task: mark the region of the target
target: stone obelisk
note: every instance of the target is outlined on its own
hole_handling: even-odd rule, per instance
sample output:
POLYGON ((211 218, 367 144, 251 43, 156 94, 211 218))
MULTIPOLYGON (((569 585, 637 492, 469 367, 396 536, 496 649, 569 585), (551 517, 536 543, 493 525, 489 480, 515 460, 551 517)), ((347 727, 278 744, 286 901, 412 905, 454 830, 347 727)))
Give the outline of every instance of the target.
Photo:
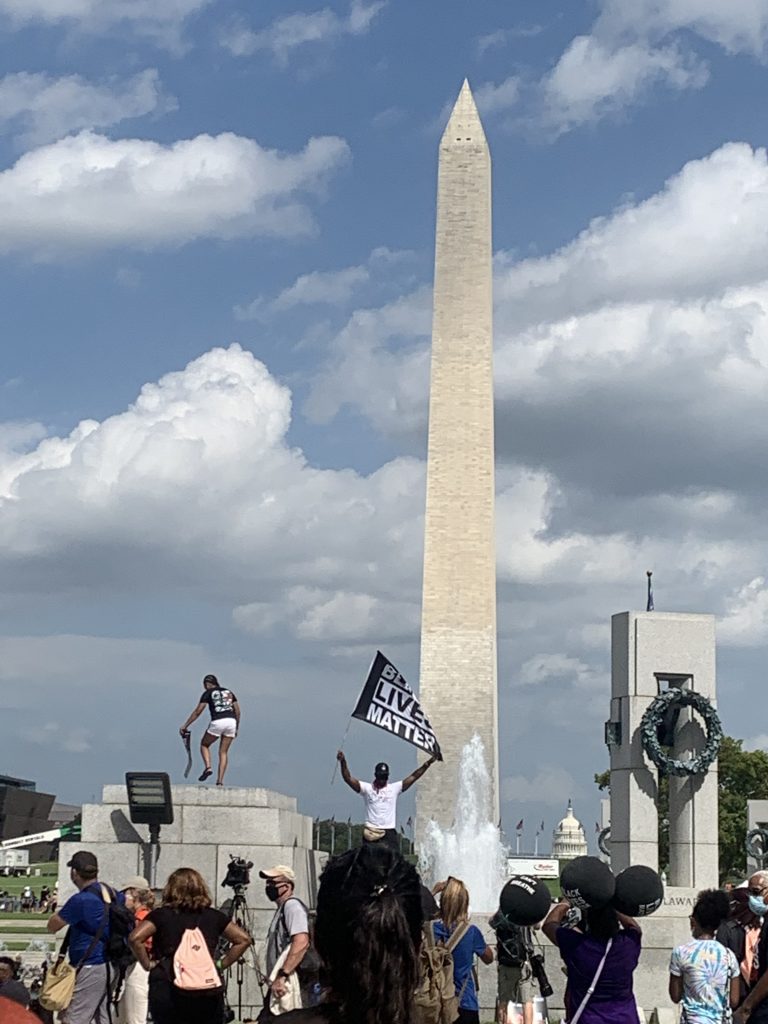
POLYGON ((465 80, 441 140, 439 154, 431 368, 420 675, 420 698, 443 750, 444 764, 434 766, 417 784, 417 839, 430 818, 447 827, 455 818, 458 765, 462 748, 476 732, 482 737, 493 786, 491 813, 498 822, 498 773, 494 447, 492 325, 491 163, 488 145, 469 85, 465 80))

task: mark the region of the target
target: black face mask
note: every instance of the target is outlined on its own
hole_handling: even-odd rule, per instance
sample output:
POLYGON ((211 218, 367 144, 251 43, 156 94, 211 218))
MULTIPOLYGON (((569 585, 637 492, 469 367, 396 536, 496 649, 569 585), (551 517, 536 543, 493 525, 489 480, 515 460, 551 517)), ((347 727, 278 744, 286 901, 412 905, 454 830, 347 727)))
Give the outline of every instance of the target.
POLYGON ((272 901, 276 901, 279 896, 279 886, 272 882, 268 882, 265 886, 265 893, 268 899, 272 901))

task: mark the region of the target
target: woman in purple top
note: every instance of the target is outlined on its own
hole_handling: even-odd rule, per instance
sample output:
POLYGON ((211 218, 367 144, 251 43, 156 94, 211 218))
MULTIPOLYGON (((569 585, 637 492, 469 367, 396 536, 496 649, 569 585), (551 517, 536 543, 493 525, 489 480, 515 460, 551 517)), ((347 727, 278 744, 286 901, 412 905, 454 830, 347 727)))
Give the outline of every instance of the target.
POLYGON ((572 1021, 593 982, 610 940, 611 946, 598 981, 579 1018, 579 1024, 638 1024, 639 1020, 633 990, 633 973, 638 963, 641 950, 641 930, 633 919, 619 913, 610 906, 597 909, 587 909, 578 928, 563 927, 562 922, 571 908, 567 901, 563 901, 552 910, 542 927, 545 935, 558 947, 567 971, 567 985, 565 997, 566 1021, 572 1021))

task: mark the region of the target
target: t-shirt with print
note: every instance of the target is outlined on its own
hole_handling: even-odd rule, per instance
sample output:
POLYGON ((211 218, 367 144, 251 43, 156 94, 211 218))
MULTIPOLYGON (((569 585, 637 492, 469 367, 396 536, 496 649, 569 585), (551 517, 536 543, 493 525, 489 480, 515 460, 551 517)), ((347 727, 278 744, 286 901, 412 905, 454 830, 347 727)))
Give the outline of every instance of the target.
POLYGON ((267 935, 267 974, 270 974, 281 954, 295 934, 309 933, 309 929, 307 909, 301 900, 295 897, 290 897, 278 907, 270 924, 267 935))
MULTIPOLYGON (((460 1008, 477 1011, 479 1007, 472 969, 475 955, 480 956, 487 947, 486 941, 478 927, 471 924, 467 931, 452 952, 454 968, 454 981, 456 994, 460 996, 460 1008)), ((435 921, 433 927, 436 940, 446 943, 450 937, 450 932, 442 921, 435 921)))
POLYGON ((366 824, 375 828, 384 829, 396 829, 396 808, 397 798, 402 790, 403 782, 399 781, 387 784, 379 789, 375 788, 373 784, 361 780, 360 791, 366 805, 366 824))
MULTIPOLYGON (((68 951, 70 963, 74 966, 103 964, 105 960, 105 947, 109 932, 108 907, 99 894, 99 883, 94 883, 70 897, 58 911, 58 915, 70 926, 68 951), (88 958, 84 959, 103 921, 105 926, 98 940, 88 958)), ((117 902, 125 902, 121 893, 116 896, 117 902)))
POLYGON ((232 691, 225 688, 216 688, 214 689, 206 690, 201 697, 199 703, 208 705, 210 712, 212 721, 227 718, 234 718, 235 714, 233 705, 238 700, 232 691))
POLYGON ((693 939, 675 948, 672 953, 670 963, 670 974, 683 979, 682 1017, 686 1024, 718 1024, 728 1015, 730 980, 739 975, 739 966, 734 953, 713 939, 693 939))

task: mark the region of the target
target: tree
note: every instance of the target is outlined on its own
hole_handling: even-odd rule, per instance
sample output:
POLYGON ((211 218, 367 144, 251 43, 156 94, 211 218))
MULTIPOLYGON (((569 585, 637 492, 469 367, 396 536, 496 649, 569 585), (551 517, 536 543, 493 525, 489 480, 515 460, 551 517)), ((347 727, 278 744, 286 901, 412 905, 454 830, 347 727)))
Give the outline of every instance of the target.
MULTIPOLYGON (((741 748, 744 741, 724 736, 718 757, 719 866, 721 881, 731 876, 743 878, 746 871, 746 855, 744 847, 747 829, 747 801, 751 799, 768 799, 768 753, 761 751, 746 751, 741 748)), ((667 823, 669 803, 668 778, 662 776, 660 780, 658 808, 660 826, 659 839, 659 863, 662 870, 668 867, 668 830, 667 823)), ((610 790, 610 770, 595 774, 594 781, 600 790, 610 790)))

